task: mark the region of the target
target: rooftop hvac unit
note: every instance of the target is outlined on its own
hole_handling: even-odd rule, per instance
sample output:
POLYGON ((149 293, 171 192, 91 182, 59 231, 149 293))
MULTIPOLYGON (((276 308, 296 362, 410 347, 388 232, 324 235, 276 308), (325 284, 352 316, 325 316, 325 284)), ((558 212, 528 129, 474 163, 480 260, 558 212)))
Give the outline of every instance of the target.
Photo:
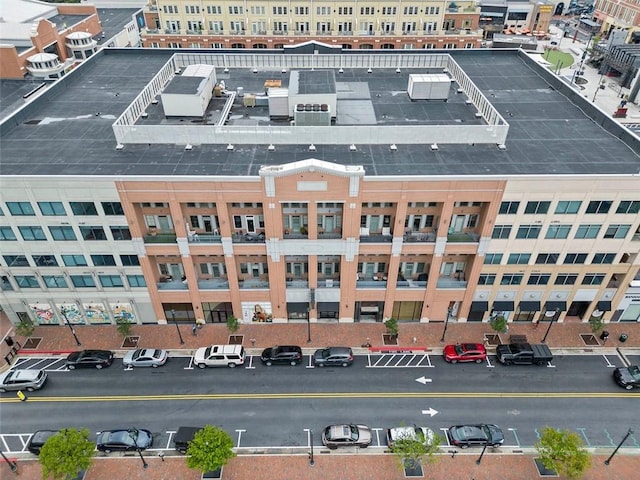
POLYGON ((309 105, 309 109, 306 108, 302 111, 297 108, 294 112, 294 120, 296 126, 331 126, 331 113, 328 107, 324 110, 325 105, 315 104, 317 105, 309 105))
POLYGON ((451 78, 445 74, 409 74, 408 94, 411 100, 442 100, 447 101, 451 84, 451 78))

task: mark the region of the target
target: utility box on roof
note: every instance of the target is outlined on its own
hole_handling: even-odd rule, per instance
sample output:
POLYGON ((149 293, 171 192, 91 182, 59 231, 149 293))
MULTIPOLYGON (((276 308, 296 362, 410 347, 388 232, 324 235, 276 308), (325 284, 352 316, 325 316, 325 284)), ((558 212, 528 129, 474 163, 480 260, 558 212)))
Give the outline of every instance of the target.
POLYGON ((447 101, 451 84, 451 78, 445 74, 409 74, 408 93, 411 100, 442 100, 447 101))

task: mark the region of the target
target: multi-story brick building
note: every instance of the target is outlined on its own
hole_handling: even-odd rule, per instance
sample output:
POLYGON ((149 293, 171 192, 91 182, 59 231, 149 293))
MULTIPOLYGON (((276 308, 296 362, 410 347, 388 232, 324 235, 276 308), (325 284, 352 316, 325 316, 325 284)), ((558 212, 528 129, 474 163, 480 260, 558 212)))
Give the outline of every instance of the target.
POLYGON ((511 321, 527 322, 553 317, 561 321, 586 321, 595 316, 610 321, 638 321, 639 302, 624 295, 640 268, 640 140, 522 52, 479 50, 434 54, 428 52, 292 55, 210 51, 106 50, 99 52, 1 125, 0 304, 13 321, 30 317, 41 323, 111 323, 120 317, 147 324, 170 320, 219 322, 234 314, 243 321, 367 322, 395 317, 403 321, 485 321, 500 311, 511 321))

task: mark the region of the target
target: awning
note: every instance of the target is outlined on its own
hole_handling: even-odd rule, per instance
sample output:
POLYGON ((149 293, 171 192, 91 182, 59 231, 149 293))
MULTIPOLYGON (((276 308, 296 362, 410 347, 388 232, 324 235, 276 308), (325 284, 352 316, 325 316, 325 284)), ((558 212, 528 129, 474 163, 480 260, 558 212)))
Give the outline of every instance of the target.
POLYGON ((317 306, 317 310, 320 312, 320 311, 325 312, 338 312, 339 310, 339 302, 318 302, 317 306))
POLYGON ((513 301, 495 301, 493 304, 493 310, 498 311, 513 311, 515 310, 513 301))
POLYGON ((554 311, 557 309, 560 311, 566 311, 567 307, 566 305, 566 301, 547 301, 545 304, 545 311, 554 311))
POLYGON ((289 302, 291 303, 287 303, 287 311, 291 313, 305 313, 308 311, 309 305, 307 302, 289 302))
POLYGON ((488 302, 482 301, 478 301, 480 302, 472 302, 471 305, 470 311, 473 312, 484 312, 488 311, 488 302))
POLYGON ((609 301, 599 301, 597 304, 597 308, 599 311, 606 312, 611 311, 611 302, 609 301))
POLYGON ((480 16, 495 17, 504 17, 505 15, 505 13, 493 12, 481 12, 480 16))
POLYGON ((536 312, 541 310, 541 305, 539 301, 521 301, 519 304, 520 311, 532 312, 536 312))

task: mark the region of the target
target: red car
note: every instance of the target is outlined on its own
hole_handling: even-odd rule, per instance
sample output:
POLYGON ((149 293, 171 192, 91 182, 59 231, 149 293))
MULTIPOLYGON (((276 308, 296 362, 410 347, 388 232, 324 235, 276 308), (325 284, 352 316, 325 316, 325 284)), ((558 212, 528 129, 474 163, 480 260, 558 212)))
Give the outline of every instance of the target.
POLYGON ((483 344, 475 343, 462 343, 464 344, 446 345, 443 352, 445 361, 452 363, 465 362, 472 362, 481 363, 485 361, 486 357, 486 350, 483 344))

